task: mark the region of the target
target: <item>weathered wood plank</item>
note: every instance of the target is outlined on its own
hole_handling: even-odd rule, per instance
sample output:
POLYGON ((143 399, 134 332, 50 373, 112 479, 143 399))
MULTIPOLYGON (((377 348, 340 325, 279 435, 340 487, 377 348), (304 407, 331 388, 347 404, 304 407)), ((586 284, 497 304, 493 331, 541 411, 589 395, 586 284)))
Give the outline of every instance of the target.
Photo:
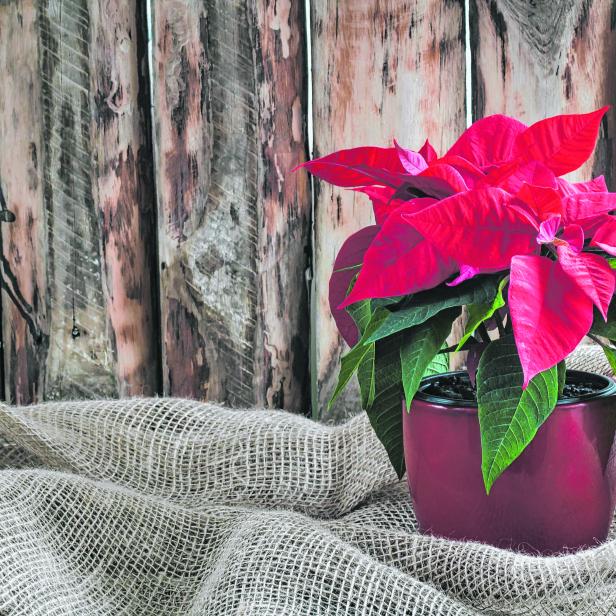
MULTIPOLYGON (((313 95, 315 156, 322 155, 341 148, 363 145, 391 145, 394 137, 406 146, 419 148, 427 136, 439 151, 443 151, 465 127, 464 50, 464 1, 433 2, 428 0, 388 0, 376 3, 365 0, 342 2, 335 0, 312 0, 313 95)), ((335 256, 345 238, 357 229, 373 222, 369 201, 361 196, 318 182, 315 191, 314 301, 313 326, 313 415, 336 421, 355 408, 359 410, 357 390, 349 389, 347 394, 340 397, 330 414, 322 413, 335 385, 341 354, 346 350, 336 330, 328 305, 327 286, 335 256)))
POLYGON ((153 195, 146 161, 150 157, 144 93, 148 90, 142 77, 145 48, 144 22, 137 24, 138 1, 46 0, 39 3, 39 21, 44 122, 45 163, 44 183, 49 236, 50 337, 45 394, 46 398, 155 393, 157 376, 156 325, 151 265, 155 244, 153 234, 153 195))
POLYGON ((15 83, 2 116, 2 142, 9 145, 0 164, 0 177, 11 177, 5 190, 8 206, 18 218, 3 231, 3 254, 13 270, 26 307, 31 306, 31 331, 27 335, 22 316, 4 297, 7 396, 22 404, 46 398, 92 397, 156 393, 157 385, 156 305, 152 280, 155 249, 149 139, 147 88, 138 65, 145 59, 145 20, 137 21, 139 3, 96 0, 46 0, 32 4, 23 0, 0 7, 4 20, 12 20, 12 39, 1 44, 5 54, 12 54, 15 83))
POLYGON ((89 52, 90 22, 87 5, 47 0, 38 3, 42 88, 44 160, 44 185, 49 247, 48 255, 49 321, 49 346, 47 360, 45 398, 112 396, 117 393, 112 355, 106 331, 107 321, 101 271, 98 218, 93 195, 90 149, 90 121, 91 117, 89 52))
POLYGON ((302 3, 289 1, 155 0, 153 7, 153 79, 159 222, 164 393, 225 401, 235 405, 256 404, 298 410, 306 408, 308 308, 304 277, 308 259, 310 203, 306 176, 288 174, 305 157, 303 24, 302 3))
POLYGON ((93 101, 90 147, 94 155, 95 201, 98 208, 103 264, 106 311, 114 356, 114 370, 120 396, 150 395, 158 391, 160 366, 159 349, 159 320, 157 303, 156 212, 153 184, 147 42, 147 24, 144 4, 138 0, 98 0, 89 2, 90 18, 90 78, 93 101))
POLYGON ((9 207, 15 218, 14 222, 2 221, 0 277, 2 281, 2 324, 5 372, 8 376, 2 396, 18 403, 25 403, 42 398, 44 383, 48 325, 46 274, 46 235, 42 175, 41 112, 36 0, 21 0, 0 6, 0 65, 2 69, 2 93, 0 97, 0 208, 9 207))
MULTIPOLYGON (((587 112, 616 101, 616 73, 613 68, 616 55, 616 10, 613 2, 601 0, 562 0, 558 2, 538 2, 531 5, 524 0, 470 0, 470 27, 473 74, 473 115, 475 119, 494 113, 507 113, 529 123, 553 114, 587 112)), ((609 187, 615 189, 616 141, 611 134, 615 131, 616 111, 613 107, 604 118, 597 152, 593 159, 570 177, 578 179, 587 178, 592 174, 604 174, 609 187)))

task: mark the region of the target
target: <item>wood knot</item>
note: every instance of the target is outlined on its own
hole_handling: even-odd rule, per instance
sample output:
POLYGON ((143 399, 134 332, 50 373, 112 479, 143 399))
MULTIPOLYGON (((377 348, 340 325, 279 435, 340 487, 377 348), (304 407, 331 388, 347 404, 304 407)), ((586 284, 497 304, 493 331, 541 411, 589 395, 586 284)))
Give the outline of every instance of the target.
POLYGON ((0 209, 0 222, 4 222, 11 223, 15 221, 16 217, 14 213, 7 209, 0 209))

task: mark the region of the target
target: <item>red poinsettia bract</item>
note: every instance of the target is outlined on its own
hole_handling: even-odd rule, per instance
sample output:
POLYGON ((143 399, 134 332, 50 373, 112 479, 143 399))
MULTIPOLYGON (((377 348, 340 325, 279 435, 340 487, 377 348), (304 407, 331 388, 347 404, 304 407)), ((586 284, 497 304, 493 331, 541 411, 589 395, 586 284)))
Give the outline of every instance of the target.
POLYGON ((605 319, 615 286, 614 272, 604 254, 616 255, 616 194, 609 193, 602 176, 588 182, 572 183, 560 176, 579 168, 593 152, 606 107, 590 113, 553 116, 529 126, 499 114, 475 122, 442 157, 427 140, 418 152, 403 148, 396 141, 393 148, 362 147, 337 152, 302 165, 317 176, 333 184, 365 193, 372 201, 376 222, 359 254, 361 268, 349 296, 340 298, 339 310, 359 300, 405 296, 443 284, 454 285, 482 273, 509 273, 508 310, 526 385, 536 374, 557 364, 571 352, 591 328, 594 306, 605 319))

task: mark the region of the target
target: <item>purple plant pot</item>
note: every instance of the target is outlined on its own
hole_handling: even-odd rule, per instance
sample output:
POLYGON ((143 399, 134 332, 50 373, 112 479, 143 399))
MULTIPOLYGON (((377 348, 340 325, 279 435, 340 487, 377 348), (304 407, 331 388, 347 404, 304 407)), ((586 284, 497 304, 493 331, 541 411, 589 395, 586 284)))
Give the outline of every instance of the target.
MULTIPOLYGON (((489 496, 485 492, 481 469, 481 448, 477 406, 435 397, 419 391, 412 404, 410 414, 403 408, 403 434, 408 483, 420 529, 426 533, 458 540, 472 540, 514 550, 547 555, 590 547, 605 540, 613 517, 616 500, 616 455, 611 454, 616 426, 616 384, 605 377, 591 375, 605 383, 603 391, 583 398, 562 400, 523 453, 496 481, 489 496)), ((570 371, 567 377, 578 378, 589 374, 570 371)))

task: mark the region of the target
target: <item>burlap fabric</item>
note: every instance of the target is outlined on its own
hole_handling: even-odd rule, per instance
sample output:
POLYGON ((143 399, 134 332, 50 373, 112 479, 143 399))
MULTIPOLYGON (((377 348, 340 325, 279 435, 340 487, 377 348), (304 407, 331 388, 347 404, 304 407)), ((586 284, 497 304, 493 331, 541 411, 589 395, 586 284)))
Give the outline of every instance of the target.
MULTIPOLYGON (((324 426, 287 413, 256 410, 230 410, 209 404, 173 399, 59 403, 0 410, 3 462, 0 474, 0 615, 256 615, 263 616, 360 615, 601 614, 616 614, 616 537, 600 547, 575 555, 547 558, 519 555, 476 544, 447 541, 418 534, 405 484, 397 482, 363 414, 338 427, 324 426)), ((606 366, 591 351, 571 363, 605 371, 606 366)))

